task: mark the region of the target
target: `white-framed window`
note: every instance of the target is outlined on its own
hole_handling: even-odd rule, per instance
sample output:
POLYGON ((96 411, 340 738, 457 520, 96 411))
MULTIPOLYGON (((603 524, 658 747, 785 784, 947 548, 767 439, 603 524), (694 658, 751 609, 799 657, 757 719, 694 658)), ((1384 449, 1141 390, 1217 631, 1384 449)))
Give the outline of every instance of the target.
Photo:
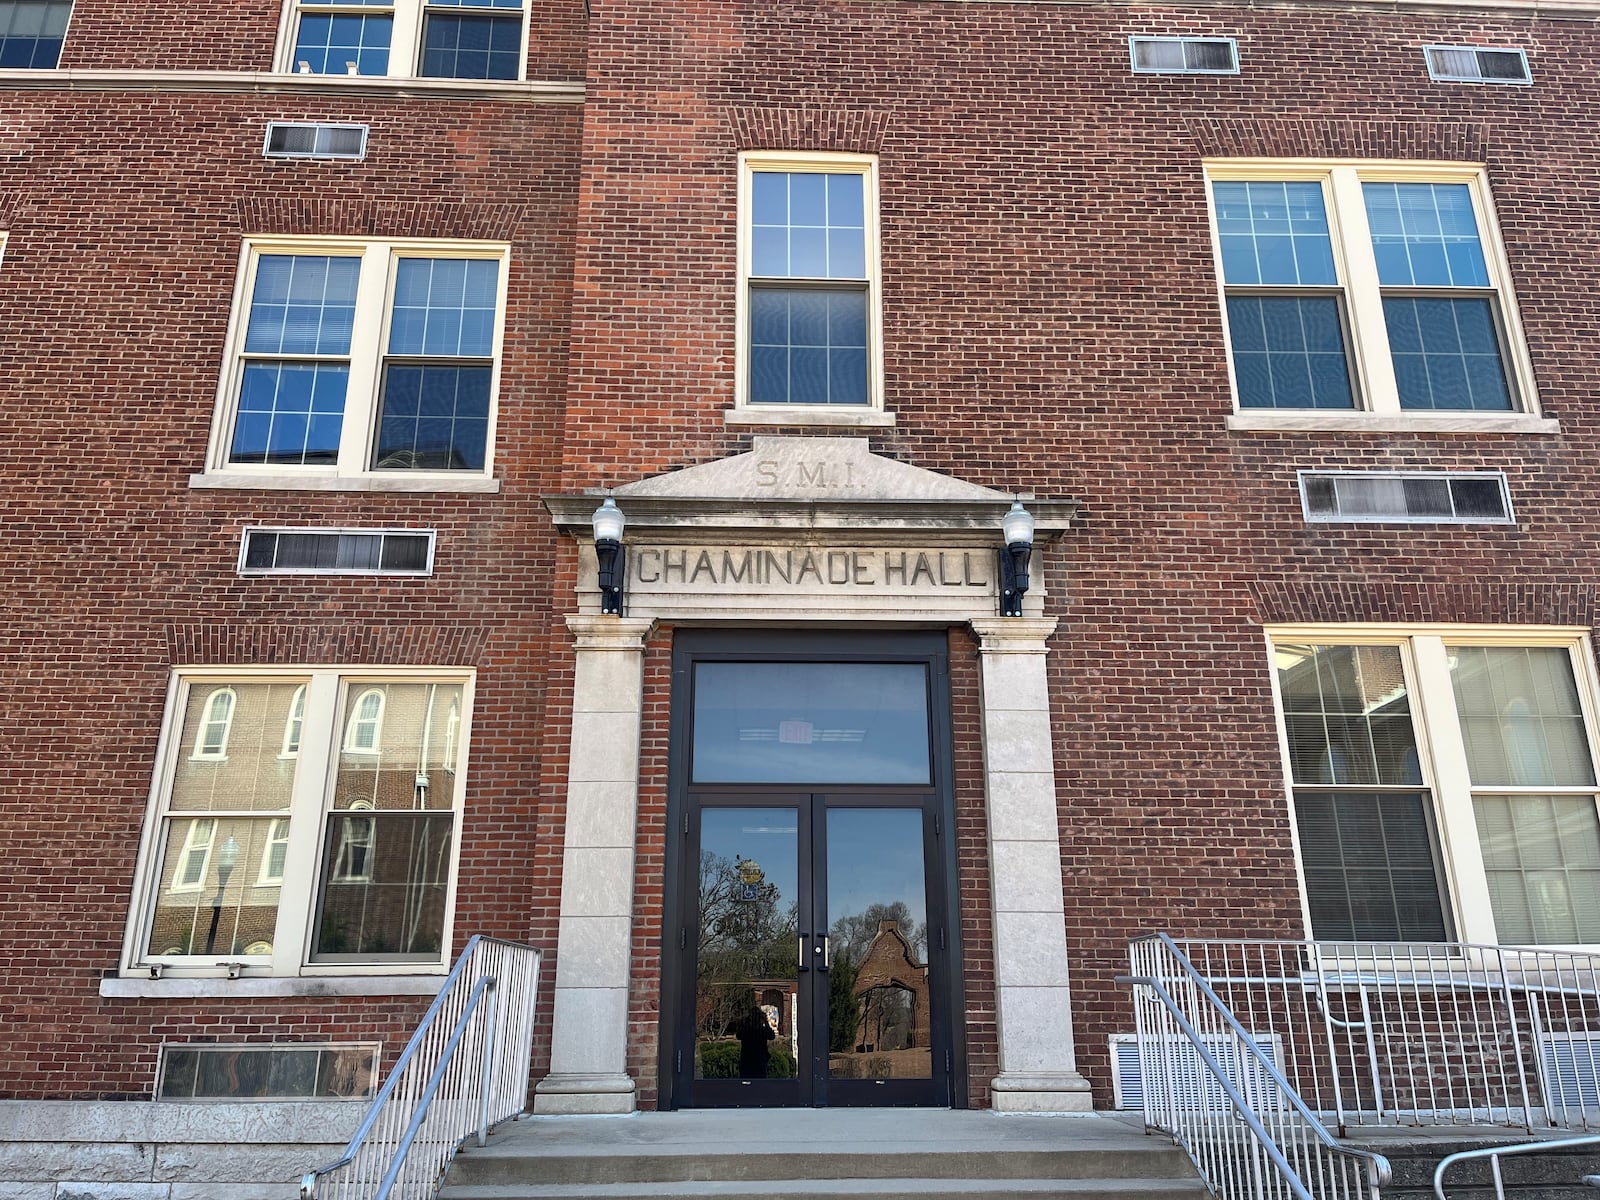
POLYGON ((304 723, 306 695, 306 685, 302 684, 296 689, 291 698, 285 722, 283 741, 280 756, 285 758, 298 756, 304 723))
POLYGON ((206 697, 203 716, 197 729, 193 745, 192 758, 196 759, 225 760, 236 700, 236 693, 230 687, 221 687, 214 690, 206 697))
POLYGON ((65 35, 73 9, 73 0, 0 0, 0 69, 52 69, 58 66, 65 35))
POLYGON ((211 474, 377 477, 489 478, 491 470, 508 255, 503 243, 252 239, 244 247, 208 467, 211 474))
POLYGON ((278 70, 293 73, 511 81, 523 79, 528 36, 525 0, 285 0, 278 70))
POLYGON ((1475 165, 1251 160, 1207 163, 1215 252, 1238 412, 1448 421, 1468 416, 1504 421, 1538 413, 1534 383, 1483 169, 1475 165))
POLYGON ((1128 38, 1131 67, 1134 73, 1185 74, 1239 74, 1239 62, 1236 39, 1226 37, 1159 36, 1135 35, 1128 38))
POLYGON ((1525 51, 1515 47, 1493 47, 1429 45, 1423 47, 1430 78, 1437 82, 1462 82, 1528 85, 1532 82, 1525 51))
POLYGON ((452 737, 448 715, 470 707, 471 676, 461 671, 294 669, 232 670, 175 670, 130 917, 125 972, 142 975, 158 964, 166 974, 215 975, 234 969, 248 975, 437 972, 447 967, 457 838, 463 797, 466 715, 452 737), (193 744, 216 688, 231 689, 235 699, 229 758, 223 763, 199 762, 180 750, 193 744), (345 742, 356 709, 376 694, 383 733, 371 751, 347 752, 345 742), (283 757, 284 731, 297 704, 301 709, 298 751, 283 757))
POLYGON ((383 688, 369 688, 359 694, 351 705, 347 723, 344 747, 345 752, 369 754, 379 753, 386 694, 383 688))
POLYGON ((882 412, 881 306, 876 159, 870 156, 814 152, 746 152, 740 155, 738 331, 736 410, 780 415, 785 424, 849 418, 882 412))
POLYGON ((1322 940, 1399 941, 1461 940, 1502 945, 1600 945, 1600 787, 1597 783, 1594 660, 1584 631, 1533 627, 1273 627, 1269 636, 1307 916, 1312 936, 1322 940))

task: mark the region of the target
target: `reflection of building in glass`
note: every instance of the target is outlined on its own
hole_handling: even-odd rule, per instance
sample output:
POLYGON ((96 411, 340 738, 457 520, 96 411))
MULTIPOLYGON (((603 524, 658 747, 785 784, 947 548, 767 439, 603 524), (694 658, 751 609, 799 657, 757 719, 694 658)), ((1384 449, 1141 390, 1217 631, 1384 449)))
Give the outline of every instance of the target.
POLYGON ((926 1078, 931 1041, 928 970, 895 920, 882 920, 861 961, 855 965, 851 994, 853 1001, 854 1041, 846 1052, 830 1054, 830 1074, 837 1078, 926 1078))

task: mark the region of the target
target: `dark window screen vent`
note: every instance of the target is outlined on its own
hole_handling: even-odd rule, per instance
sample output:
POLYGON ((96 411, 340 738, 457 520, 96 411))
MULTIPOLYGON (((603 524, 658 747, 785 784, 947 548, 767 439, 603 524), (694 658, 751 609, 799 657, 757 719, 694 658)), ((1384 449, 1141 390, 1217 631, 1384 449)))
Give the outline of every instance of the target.
POLYGON ((1521 49, 1448 46, 1428 46, 1424 49, 1430 76, 1434 81, 1522 84, 1531 84, 1531 77, 1525 53, 1521 49))
POLYGON ((244 533, 239 570, 241 574, 347 574, 426 575, 431 573, 435 535, 433 531, 373 531, 249 528, 244 533))
POLYGON ((1230 38, 1162 37, 1131 37, 1129 41, 1132 70, 1137 73, 1213 74, 1236 74, 1240 71, 1236 41, 1230 38))
POLYGON ((1304 514, 1307 522, 1383 522, 1461 524, 1514 524, 1506 480, 1502 473, 1406 473, 1301 471, 1300 482, 1304 514))
POLYGON ((270 157, 361 160, 365 155, 369 126, 362 124, 329 124, 270 122, 267 127, 264 155, 270 157))

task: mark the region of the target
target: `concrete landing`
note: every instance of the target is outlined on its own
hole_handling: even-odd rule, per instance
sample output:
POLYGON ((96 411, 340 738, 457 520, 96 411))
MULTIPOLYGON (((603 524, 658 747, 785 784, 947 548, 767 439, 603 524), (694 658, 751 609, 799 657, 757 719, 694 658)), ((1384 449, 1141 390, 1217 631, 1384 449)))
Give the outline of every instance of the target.
POLYGON ((468 1148, 457 1158, 440 1200, 645 1200, 652 1197, 716 1197, 722 1200, 807 1200, 859 1195, 881 1200, 954 1200, 1024 1196, 1039 1200, 1203 1200, 1206 1192, 1185 1156, 1165 1138, 1149 1136, 1119 1120, 1092 1114, 1050 1117, 924 1109, 818 1110, 776 1109, 642 1113, 624 1117, 529 1117, 504 1127, 484 1149, 468 1148))

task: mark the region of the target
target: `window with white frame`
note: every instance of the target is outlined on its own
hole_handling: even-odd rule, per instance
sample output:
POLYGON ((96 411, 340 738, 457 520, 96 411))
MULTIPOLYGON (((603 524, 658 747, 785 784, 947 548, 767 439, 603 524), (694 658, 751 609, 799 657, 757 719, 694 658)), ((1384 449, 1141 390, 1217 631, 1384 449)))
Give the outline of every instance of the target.
POLYGON ((298 755, 304 722, 306 691, 306 685, 302 684, 293 692, 288 709, 288 714, 285 721, 281 757, 292 757, 298 755))
POLYGON ((1483 171, 1473 166, 1251 161, 1207 165, 1235 395, 1240 410, 1363 411, 1377 415, 1535 413, 1533 385, 1483 171))
POLYGON ((232 689, 222 688, 213 692, 208 699, 204 715, 197 730, 193 750, 193 757, 199 759, 221 759, 226 757, 236 696, 232 689))
POLYGON ((73 0, 0 0, 0 69, 52 69, 58 66, 65 34, 72 12, 73 0))
POLYGON ((461 812, 465 718, 457 730, 450 719, 469 704, 470 679, 459 673, 319 671, 179 672, 174 679, 164 746, 192 747, 220 691, 232 693, 232 727, 226 759, 163 752, 143 851, 126 970, 139 973, 158 963, 166 973, 217 974, 233 962, 247 974, 276 975, 443 970, 448 949, 455 847, 461 812), (286 758, 281 749, 292 721, 299 721, 298 750, 286 758), (364 747, 348 749, 346 730, 364 747))
POLYGON ((211 458, 212 472, 384 476, 400 473, 487 477, 490 469, 505 289, 506 247, 479 243, 300 241, 254 240, 246 246, 211 458))
POLYGON ((876 163, 871 157, 797 152, 786 154, 743 154, 741 158, 738 406, 745 408, 778 410, 803 422, 809 414, 881 408, 881 320, 878 272, 876 163))
POLYGON ((1450 629, 1344 634, 1335 626, 1272 631, 1275 673, 1311 934, 1324 940, 1462 940, 1510 945, 1600 945, 1600 814, 1595 757, 1593 664, 1588 642, 1578 631, 1450 629))
POLYGON ((407 76, 469 80, 517 80, 523 77, 527 31, 525 0, 288 0, 279 70, 296 73, 374 76, 407 76))

